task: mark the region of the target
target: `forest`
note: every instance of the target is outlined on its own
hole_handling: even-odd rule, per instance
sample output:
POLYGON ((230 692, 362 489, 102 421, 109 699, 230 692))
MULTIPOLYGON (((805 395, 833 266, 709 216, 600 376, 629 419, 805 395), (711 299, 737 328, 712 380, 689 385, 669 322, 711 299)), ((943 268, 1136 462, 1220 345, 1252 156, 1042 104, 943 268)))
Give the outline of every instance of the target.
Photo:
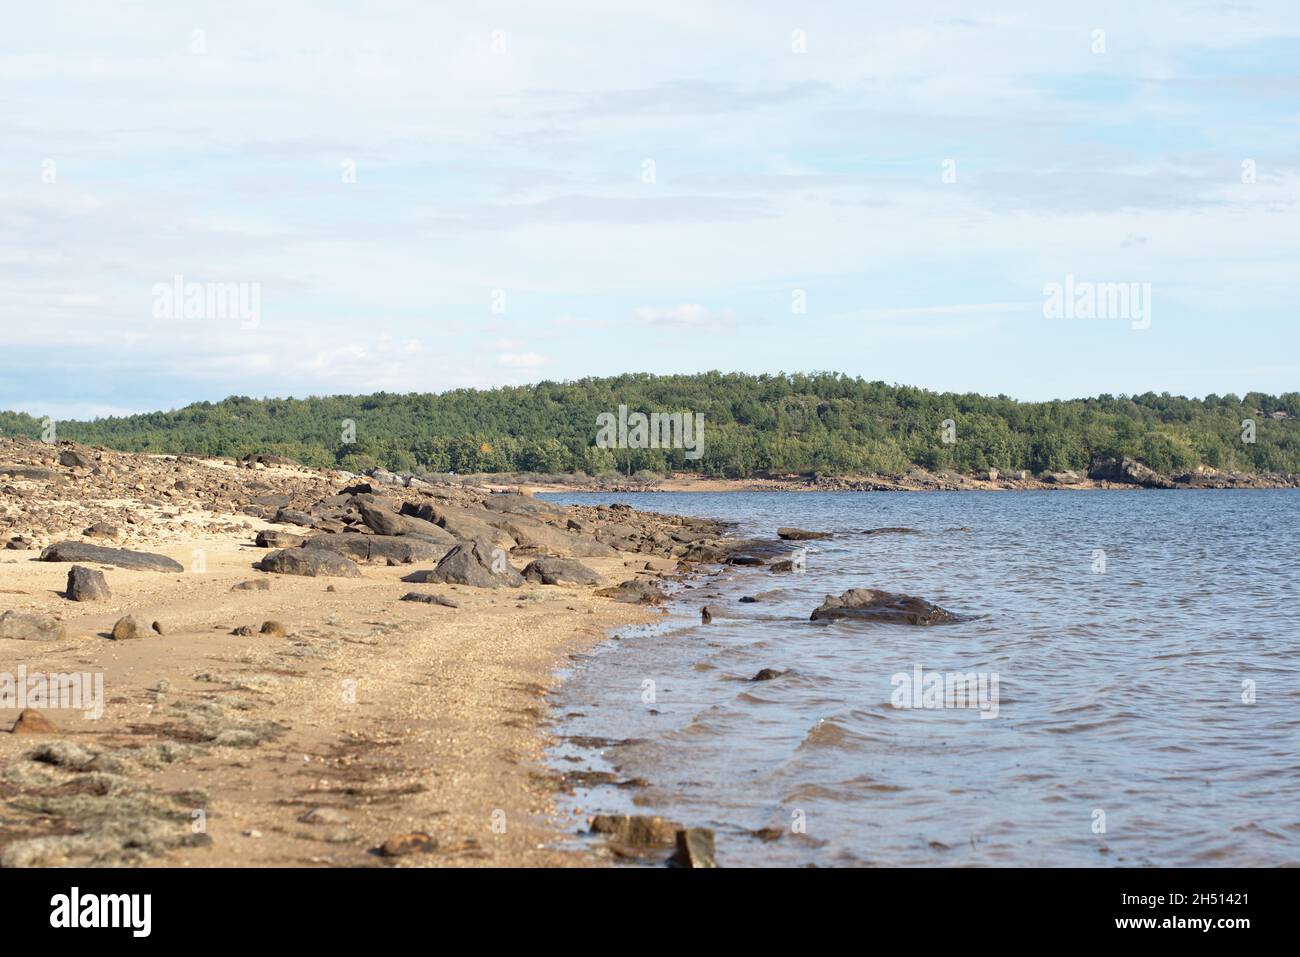
MULTIPOLYGON (((127 451, 237 457, 252 453, 281 455, 310 466, 335 466, 355 472, 377 466, 408 472, 659 473, 682 471, 740 478, 794 473, 829 475, 902 474, 915 465, 934 471, 1028 470, 1037 473, 1087 469, 1099 457, 1128 455, 1163 473, 1180 474, 1201 465, 1246 472, 1300 472, 1300 393, 1208 396, 1198 399, 1152 393, 1037 402, 968 394, 941 393, 831 373, 758 375, 713 372, 688 375, 631 374, 483 390, 293 398, 231 397, 218 402, 199 402, 174 411, 56 423, 58 438, 127 451), (698 459, 679 448, 606 448, 596 444, 598 416, 617 414, 621 405, 634 412, 703 414, 704 430, 698 459)), ((41 437, 43 420, 24 413, 0 412, 0 434, 41 437)))

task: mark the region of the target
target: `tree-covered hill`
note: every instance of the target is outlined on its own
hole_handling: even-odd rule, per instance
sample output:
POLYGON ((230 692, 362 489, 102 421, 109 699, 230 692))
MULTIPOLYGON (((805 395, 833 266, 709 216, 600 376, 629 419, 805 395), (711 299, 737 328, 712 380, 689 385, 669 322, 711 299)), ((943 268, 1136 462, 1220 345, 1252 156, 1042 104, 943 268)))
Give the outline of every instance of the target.
MULTIPOLYGON (((1186 472, 1199 465, 1244 471, 1300 472, 1300 393, 1211 396, 1201 399, 1151 394, 1030 403, 999 397, 934 392, 829 373, 757 375, 712 373, 693 375, 634 374, 486 390, 458 390, 440 394, 388 394, 277 399, 231 398, 194 404, 175 411, 57 424, 58 437, 130 451, 238 456, 256 452, 284 455, 309 465, 337 465, 355 472, 378 464, 405 471, 507 472, 695 471, 735 477, 794 472, 832 474, 902 473, 915 464, 929 469, 1061 471, 1086 469, 1098 456, 1131 456, 1164 473, 1186 472), (596 448, 597 415, 616 412, 621 404, 635 411, 703 413, 705 428, 702 457, 691 462, 681 450, 596 448), (1247 419, 1254 421, 1254 442, 1242 437, 1247 419)), ((24 414, 0 413, 0 433, 40 436, 41 421, 24 414)))

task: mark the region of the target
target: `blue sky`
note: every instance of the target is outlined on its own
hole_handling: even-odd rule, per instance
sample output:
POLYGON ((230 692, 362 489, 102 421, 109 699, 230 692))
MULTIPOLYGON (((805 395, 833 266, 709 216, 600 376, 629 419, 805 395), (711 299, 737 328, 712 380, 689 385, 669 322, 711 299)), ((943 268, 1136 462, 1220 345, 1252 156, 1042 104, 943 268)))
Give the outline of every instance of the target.
POLYGON ((427 391, 637 372, 837 370, 891 382, 1034 399, 1153 390, 1192 394, 1300 389, 1300 7, 1290 3, 997 4, 755 3, 477 3, 460 11, 406 3, 205 3, 88 5, 51 2, 16 11, 0 38, 0 407, 65 418, 162 409, 225 396, 427 391), (1045 319, 1043 286, 1063 279, 1151 284, 1151 328, 1121 319, 1045 319), (256 325, 216 317, 156 318, 153 289, 178 274, 193 282, 257 284, 261 310, 256 325))

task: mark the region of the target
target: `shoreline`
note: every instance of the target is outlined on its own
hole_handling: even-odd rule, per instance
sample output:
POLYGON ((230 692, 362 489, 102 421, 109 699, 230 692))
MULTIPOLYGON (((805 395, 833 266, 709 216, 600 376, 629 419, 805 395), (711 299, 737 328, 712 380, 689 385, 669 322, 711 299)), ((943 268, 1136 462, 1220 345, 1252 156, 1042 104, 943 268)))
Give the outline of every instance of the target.
POLYGON ((572 841, 578 822, 558 816, 558 795, 570 784, 545 755, 559 739, 547 700, 565 667, 624 627, 661 620, 659 599, 622 593, 629 582, 653 593, 693 569, 689 552, 717 548, 721 533, 712 523, 616 508, 561 508, 516 495, 486 510, 488 491, 455 487, 400 490, 401 498, 446 509, 447 522, 502 541, 512 568, 546 555, 573 553, 596 580, 497 587, 442 581, 407 584, 403 579, 443 563, 432 558, 361 562, 349 578, 276 574, 258 566, 278 551, 253 542, 258 534, 299 536, 310 522, 325 539, 393 548, 430 547, 425 539, 383 535, 360 525, 362 515, 382 509, 383 521, 420 522, 390 509, 398 490, 353 491, 348 477, 292 468, 240 469, 219 461, 84 452, 93 464, 61 465, 57 449, 0 438, 0 459, 26 472, 0 479, 0 523, 11 542, 0 553, 0 611, 58 631, 51 641, 6 632, 0 639, 0 675, 94 675, 102 682, 102 717, 42 701, 33 733, 7 732, 20 713, 12 697, 0 705, 0 862, 7 866, 601 866, 609 859, 572 841), (112 595, 99 601, 74 602, 64 593, 72 562, 39 560, 39 549, 61 540, 144 553, 179 563, 164 570, 134 570, 91 558, 78 563, 104 574, 112 595), (134 640, 115 639, 110 633, 129 614, 145 633, 134 640), (407 592, 452 602, 456 607, 398 599, 407 592))

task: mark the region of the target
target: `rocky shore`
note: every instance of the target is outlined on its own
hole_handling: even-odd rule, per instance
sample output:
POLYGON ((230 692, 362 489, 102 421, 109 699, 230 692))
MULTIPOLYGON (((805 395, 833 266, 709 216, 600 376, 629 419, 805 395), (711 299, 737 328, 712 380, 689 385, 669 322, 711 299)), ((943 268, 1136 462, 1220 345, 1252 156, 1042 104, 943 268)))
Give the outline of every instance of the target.
MULTIPOLYGON (((716 523, 613 506, 562 508, 519 494, 480 487, 309 470, 260 456, 242 462, 134 454, 0 438, 0 839, 0 865, 382 866, 586 864, 603 857, 555 849, 555 838, 588 825, 554 819, 554 796, 572 784, 546 767, 547 695, 555 671, 623 624, 656 620, 664 596, 713 562, 751 562, 772 544, 735 541, 716 523)), ((678 862, 706 866, 712 837, 682 826, 678 862)))

